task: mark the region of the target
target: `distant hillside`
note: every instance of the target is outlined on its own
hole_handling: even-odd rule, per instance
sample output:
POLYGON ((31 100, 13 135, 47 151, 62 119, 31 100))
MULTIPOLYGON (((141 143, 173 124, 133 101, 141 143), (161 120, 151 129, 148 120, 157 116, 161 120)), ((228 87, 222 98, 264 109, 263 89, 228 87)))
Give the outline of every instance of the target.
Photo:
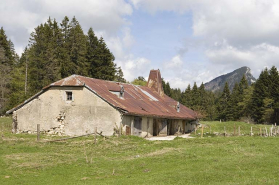
POLYGON ((239 83, 244 74, 245 75, 249 85, 250 85, 257 80, 252 76, 250 68, 245 66, 235 70, 234 71, 224 75, 222 75, 204 84, 206 90, 214 92, 218 91, 222 91, 224 87, 226 82, 228 82, 229 88, 232 92, 232 90, 236 82, 239 83))

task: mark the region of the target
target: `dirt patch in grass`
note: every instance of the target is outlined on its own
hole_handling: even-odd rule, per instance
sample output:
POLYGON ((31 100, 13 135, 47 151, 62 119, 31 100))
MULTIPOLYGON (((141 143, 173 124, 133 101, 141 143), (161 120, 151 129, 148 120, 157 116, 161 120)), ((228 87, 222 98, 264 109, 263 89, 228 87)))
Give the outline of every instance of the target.
POLYGON ((152 152, 144 155, 144 157, 151 157, 165 154, 171 152, 177 152, 178 151, 179 153, 180 149, 174 148, 163 148, 163 149, 152 152))
POLYGON ((164 149, 153 151, 155 152, 152 152, 140 155, 131 156, 123 159, 124 160, 131 160, 139 158, 148 157, 153 157, 168 154, 166 153, 176 152, 180 152, 181 150, 182 149, 172 148, 162 148, 164 149))
POLYGON ((31 153, 19 153, 15 154, 7 155, 5 157, 5 162, 9 165, 9 169, 19 168, 34 169, 46 167, 56 166, 58 164, 68 164, 76 161, 78 159, 73 155, 68 154, 50 153, 52 154, 44 153, 35 153, 37 154, 31 153))

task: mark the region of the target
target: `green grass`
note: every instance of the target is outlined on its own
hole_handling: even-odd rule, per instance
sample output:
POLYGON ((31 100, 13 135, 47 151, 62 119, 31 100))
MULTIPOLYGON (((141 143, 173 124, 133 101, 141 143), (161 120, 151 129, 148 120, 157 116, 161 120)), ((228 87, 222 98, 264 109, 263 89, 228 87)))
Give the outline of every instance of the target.
MULTIPOLYGON (((36 142, 36 136, 25 134, 11 134, 6 131, 0 141, 0 184, 118 184, 223 184, 278 184, 279 179, 278 172, 278 160, 279 152, 278 147, 279 137, 260 137, 256 136, 252 137, 248 136, 234 137, 210 137, 187 139, 178 138, 172 141, 149 141, 136 137, 111 137, 104 141, 100 136, 96 146, 92 135, 87 137, 58 142, 49 143, 44 141, 52 139, 54 137, 43 136, 41 142, 36 142)), ((11 119, 1 118, 0 125, 5 123, 6 126, 11 124, 11 119)), ((216 130, 219 124, 210 122, 206 124, 216 125, 216 130)))

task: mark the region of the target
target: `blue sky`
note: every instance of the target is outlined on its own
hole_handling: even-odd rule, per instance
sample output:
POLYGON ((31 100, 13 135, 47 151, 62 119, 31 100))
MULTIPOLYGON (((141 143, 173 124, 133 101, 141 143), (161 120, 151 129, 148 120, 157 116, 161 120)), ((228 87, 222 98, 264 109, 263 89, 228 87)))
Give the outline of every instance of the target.
POLYGON ((148 77, 149 69, 160 69, 164 79, 170 83, 172 87, 185 89, 188 84, 207 82, 218 76, 232 71, 243 66, 250 67, 253 75, 257 78, 263 67, 279 66, 279 2, 275 0, 221 0, 171 0, 105 0, 59 0, 0 0, 0 26, 4 27, 9 38, 14 42, 16 51, 20 54, 27 44, 31 33, 36 26, 46 21, 49 16, 60 22, 66 15, 71 18, 75 16, 83 27, 85 33, 92 26, 97 36, 103 36, 109 48, 115 56, 117 65, 122 67, 126 79, 130 81, 139 76, 148 77))
POLYGON ((154 14, 150 14, 144 11, 140 10, 136 10, 128 19, 131 23, 131 34, 134 35, 135 41, 136 43, 132 50, 135 55, 139 57, 144 55, 151 60, 157 63, 163 62, 172 56, 176 54, 183 44, 183 38, 191 37, 192 33, 191 25, 192 26, 190 13, 180 15, 180 14, 172 12, 159 12, 154 14))

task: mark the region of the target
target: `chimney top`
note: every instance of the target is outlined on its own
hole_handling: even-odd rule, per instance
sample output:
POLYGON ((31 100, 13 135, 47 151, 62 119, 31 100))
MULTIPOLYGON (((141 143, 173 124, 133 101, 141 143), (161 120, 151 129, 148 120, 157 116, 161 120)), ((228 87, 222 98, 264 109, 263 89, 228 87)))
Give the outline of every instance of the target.
POLYGON ((163 96, 164 94, 162 83, 162 80, 159 68, 158 70, 150 70, 149 79, 148 77, 147 87, 151 88, 154 91, 158 92, 160 96, 163 96))

